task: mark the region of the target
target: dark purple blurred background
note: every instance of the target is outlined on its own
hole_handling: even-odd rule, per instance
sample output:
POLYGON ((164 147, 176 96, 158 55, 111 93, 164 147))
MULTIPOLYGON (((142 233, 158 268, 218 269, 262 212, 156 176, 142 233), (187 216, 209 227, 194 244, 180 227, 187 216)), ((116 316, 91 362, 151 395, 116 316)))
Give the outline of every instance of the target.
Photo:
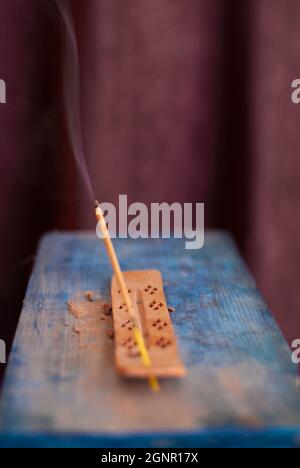
MULTIPOLYGON (((300 337, 300 289, 298 282, 300 255, 300 160, 298 146, 300 139, 300 107, 291 103, 291 81, 300 77, 300 1, 296 0, 79 0, 74 3, 82 69, 82 112, 87 159, 98 199, 117 202, 118 193, 127 193, 130 201, 192 201, 205 202, 206 227, 225 228, 232 232, 269 305, 289 342, 300 337)), ((54 0, 0 0, 0 77, 7 83, 7 105, 0 105, 0 153, 1 163, 0 186, 0 292, 1 296, 0 337, 10 343, 17 323, 38 240, 49 229, 95 228, 93 213, 76 169, 67 141, 63 116, 61 86, 62 52, 61 21, 54 0)))

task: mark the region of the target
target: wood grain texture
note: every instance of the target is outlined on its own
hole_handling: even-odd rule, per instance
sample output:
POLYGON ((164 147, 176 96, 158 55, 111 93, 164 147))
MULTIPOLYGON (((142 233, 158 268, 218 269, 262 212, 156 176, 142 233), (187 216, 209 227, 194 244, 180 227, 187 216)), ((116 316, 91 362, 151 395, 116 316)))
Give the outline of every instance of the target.
POLYGON ((143 378, 152 376, 163 377, 183 377, 186 372, 179 355, 176 338, 168 310, 160 271, 155 270, 131 270, 123 273, 135 312, 135 315, 144 339, 151 361, 151 367, 145 367, 141 359, 134 337, 133 325, 129 315, 115 275, 112 280, 111 292, 115 335, 115 361, 118 372, 123 375, 143 378))
POLYGON ((43 239, 27 293, 6 374, 1 403, 1 445, 62 446, 180 446, 240 446, 244 445, 267 446, 275 445, 292 446, 300 443, 300 397, 295 385, 296 370, 291 361, 290 351, 229 236, 223 233, 207 233, 204 248, 198 251, 186 251, 182 240, 119 240, 115 242, 123 269, 157 269, 162 272, 167 302, 177 309, 172 318, 187 376, 183 379, 162 381, 160 394, 151 394, 146 382, 122 379, 116 374, 113 362, 113 342, 99 329, 96 349, 80 347, 78 335, 73 329, 77 319, 67 311, 66 303, 79 291, 96 291, 104 300, 109 298, 111 271, 102 246, 93 234, 52 233, 43 239))

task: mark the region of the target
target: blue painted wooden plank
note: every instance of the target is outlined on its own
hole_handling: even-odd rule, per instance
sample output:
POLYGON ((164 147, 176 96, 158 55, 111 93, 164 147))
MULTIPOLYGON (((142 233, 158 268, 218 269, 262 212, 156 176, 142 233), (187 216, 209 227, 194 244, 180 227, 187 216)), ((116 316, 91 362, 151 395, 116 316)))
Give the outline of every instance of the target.
POLYGON ((170 446, 223 445, 293 446, 299 443, 300 414, 299 395, 295 384, 296 370, 292 363, 289 349, 229 236, 224 233, 213 232, 207 235, 204 248, 199 251, 186 251, 182 240, 119 240, 115 242, 124 269, 160 269, 163 275, 167 300, 176 310, 172 317, 184 362, 188 370, 188 376, 181 381, 164 381, 161 394, 153 396, 144 382, 124 381, 116 375, 113 365, 113 344, 99 334, 100 353, 80 348, 73 327, 76 319, 67 312, 66 303, 78 290, 95 290, 108 298, 111 271, 101 244, 92 234, 50 234, 43 239, 27 293, 6 375, 1 406, 2 445, 24 444, 47 445, 87 445, 134 446, 140 444, 151 446, 163 438, 170 446))
POLYGON ((236 448, 299 448, 300 444, 300 433, 299 428, 291 427, 278 427, 276 428, 248 429, 244 428, 213 428, 194 431, 177 432, 135 433, 122 434, 118 433, 110 434, 102 433, 104 434, 52 433, 37 433, 33 434, 23 433, 16 433, 4 434, 0 439, 0 448, 121 448, 236 448))

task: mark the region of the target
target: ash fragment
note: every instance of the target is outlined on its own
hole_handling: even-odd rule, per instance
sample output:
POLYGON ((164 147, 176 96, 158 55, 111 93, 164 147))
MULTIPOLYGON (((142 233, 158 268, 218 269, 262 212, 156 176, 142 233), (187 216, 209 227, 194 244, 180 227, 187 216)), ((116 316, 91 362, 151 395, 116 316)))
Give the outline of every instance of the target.
POLYGON ((108 329, 110 330, 107 330, 107 335, 110 339, 114 339, 114 331, 112 329, 108 329))
POLYGON ((103 306, 103 308, 105 315, 110 316, 112 313, 112 305, 108 303, 105 303, 103 306))
POLYGON ((91 302, 95 301, 94 300, 94 298, 95 296, 93 291, 87 291, 85 294, 86 299, 91 302))

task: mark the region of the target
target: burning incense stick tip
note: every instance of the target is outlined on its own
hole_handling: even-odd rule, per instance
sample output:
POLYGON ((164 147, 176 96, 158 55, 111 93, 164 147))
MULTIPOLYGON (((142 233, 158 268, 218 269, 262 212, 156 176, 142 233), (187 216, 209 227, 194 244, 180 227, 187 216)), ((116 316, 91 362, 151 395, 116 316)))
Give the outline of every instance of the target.
POLYGON ((99 205, 99 203, 97 199, 96 201, 95 199, 94 204, 95 210, 99 205))

